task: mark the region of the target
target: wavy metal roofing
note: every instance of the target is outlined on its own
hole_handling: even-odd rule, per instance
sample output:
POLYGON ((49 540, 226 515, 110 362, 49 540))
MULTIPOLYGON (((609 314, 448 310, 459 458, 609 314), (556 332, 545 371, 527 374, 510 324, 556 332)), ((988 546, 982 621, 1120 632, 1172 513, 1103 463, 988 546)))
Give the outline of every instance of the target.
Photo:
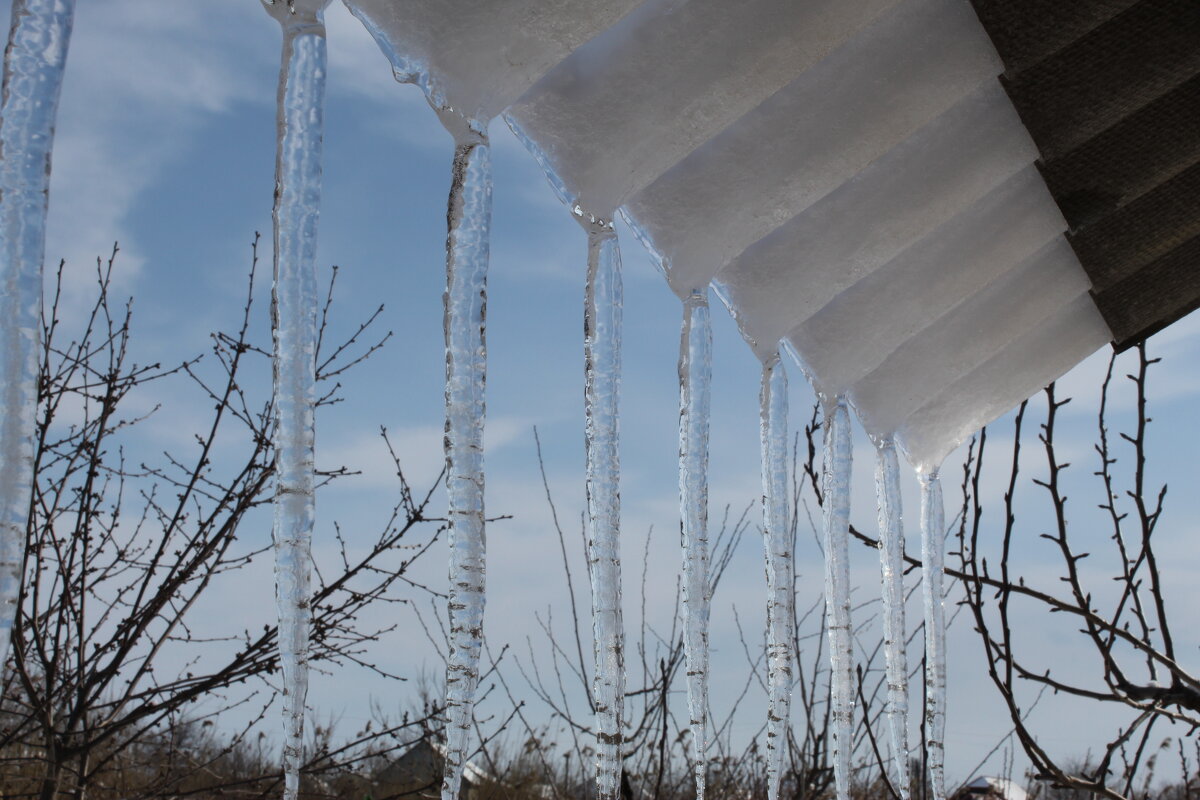
POLYGON ((1192 0, 743 0, 609 0, 346 0, 392 59, 398 78, 421 85, 438 111, 485 123, 501 113, 539 160, 562 198, 586 217, 623 213, 680 297, 713 283, 757 354, 766 359, 781 345, 793 352, 820 392, 848 395, 869 433, 895 436, 916 466, 934 466, 963 439, 1110 341, 1125 347, 1200 306, 1200 4, 1192 0))

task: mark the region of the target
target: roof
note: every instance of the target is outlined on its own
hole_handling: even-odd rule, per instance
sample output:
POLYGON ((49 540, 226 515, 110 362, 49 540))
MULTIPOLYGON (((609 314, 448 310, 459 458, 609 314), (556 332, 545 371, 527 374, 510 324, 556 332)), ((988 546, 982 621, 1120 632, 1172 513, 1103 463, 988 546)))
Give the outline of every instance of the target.
POLYGON ((480 123, 500 113, 543 167, 562 199, 583 219, 623 215, 680 298, 711 284, 729 307, 750 347, 765 361, 781 348, 792 353, 820 393, 848 395, 869 434, 895 437, 915 466, 934 467, 964 439, 1110 341, 1125 347, 1200 305, 1196 258, 1200 253, 1200 95, 1200 5, 1191 0, 1093 0, 1087 3, 1031 0, 653 0, 589 3, 582 0, 346 0, 391 58, 398 77, 421 85, 436 108, 480 123))
MULTIPOLYGON (((385 782, 398 779, 419 776, 424 780, 439 781, 443 770, 447 749, 445 745, 427 738, 421 738, 380 771, 376 779, 385 782)), ((463 766, 463 779, 470 785, 480 785, 494 780, 487 772, 472 761, 467 761, 463 766)))
POLYGON ((1086 3, 1064 3, 1057 0, 972 0, 1006 67, 1001 81, 1041 153, 1038 167, 1069 225, 1068 238, 1093 284, 1093 296, 1120 349, 1134 344, 1200 306, 1200 92, 1200 5, 1191 0, 1092 0, 1086 3))
POLYGON ((1024 789, 1010 779, 994 777, 977 777, 965 786, 964 790, 975 790, 989 793, 985 796, 999 797, 1003 800, 1027 800, 1028 796, 1024 789))

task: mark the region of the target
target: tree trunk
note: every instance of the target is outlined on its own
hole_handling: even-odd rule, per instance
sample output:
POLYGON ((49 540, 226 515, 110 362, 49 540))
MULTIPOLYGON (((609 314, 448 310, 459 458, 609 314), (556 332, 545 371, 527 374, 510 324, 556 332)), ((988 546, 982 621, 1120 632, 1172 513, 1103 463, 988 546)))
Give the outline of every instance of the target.
POLYGON ((90 760, 89 754, 86 750, 79 755, 78 764, 78 768, 76 784, 73 794, 73 800, 86 800, 87 786, 87 778, 86 778, 90 760))
POLYGON ((62 776, 63 766, 59 756, 59 752, 53 737, 47 737, 46 772, 42 782, 41 790, 39 796, 40 800, 56 800, 62 776))

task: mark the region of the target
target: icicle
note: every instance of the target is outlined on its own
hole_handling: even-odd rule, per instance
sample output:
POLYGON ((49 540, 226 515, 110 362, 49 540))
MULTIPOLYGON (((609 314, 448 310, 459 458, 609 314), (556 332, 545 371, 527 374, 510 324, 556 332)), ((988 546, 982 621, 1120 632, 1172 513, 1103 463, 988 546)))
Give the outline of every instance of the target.
POLYGON ((475 691, 478 685, 485 598, 484 441, 486 354, 485 340, 486 284, 489 256, 492 186, 490 146, 485 132, 463 137, 456 146, 448 215, 447 264, 447 287, 445 295, 446 401, 445 453, 447 460, 447 491, 449 499, 450 593, 449 605, 450 641, 446 689, 447 723, 445 769, 442 790, 443 800, 457 800, 472 726, 475 691))
POLYGON ((75 0, 14 0, 12 9, 10 34, 4 62, 2 103, 0 107, 0 282, 0 375, 3 385, 0 409, 0 668, 7 658, 17 603, 34 476, 33 468, 40 348, 40 315, 48 188, 55 119, 74 14, 75 0))
POLYGON ((679 472, 684 573, 683 596, 685 618, 684 640, 687 662, 687 685, 694 753, 694 770, 697 800, 703 800, 705 793, 706 767, 709 642, 708 636, 709 604, 708 497, 708 444, 710 407, 712 339, 707 289, 694 291, 684 302, 679 368, 680 388, 680 463, 679 472))
POLYGON ((328 0, 305 0, 286 4, 281 0, 267 8, 283 27, 283 52, 278 101, 276 183, 274 214, 274 280, 273 291, 275 410, 274 438, 276 479, 274 534, 279 642, 283 682, 285 800, 298 797, 309 665, 311 536, 314 523, 314 420, 318 293, 316 288, 315 257, 322 173, 323 108, 326 72, 326 45, 322 12, 328 0))
POLYGON ((589 250, 584 324, 585 340, 585 397, 587 462, 588 552, 592 590, 595 672, 593 682, 593 699, 596 711, 597 737, 597 800, 617 800, 620 796, 622 761, 622 715, 625 678, 623 656, 624 636, 621 602, 621 568, 619 546, 619 499, 618 406, 621 370, 622 283, 620 249, 610 222, 595 222, 587 226, 589 250))
POLYGON ((786 751, 790 717, 790 696, 793 673, 793 637, 795 621, 792 539, 788 516, 787 424, 788 402, 786 373, 777 353, 772 359, 764 363, 760 397, 760 422, 765 550, 768 593, 767 618, 768 689, 767 756, 767 792, 769 800, 778 800, 782 775, 782 760, 786 751))
POLYGON ((925 617, 926 663, 926 742, 933 800, 945 800, 944 767, 944 737, 946 704, 945 617, 943 601, 944 553, 945 528, 943 499, 940 478, 936 469, 919 471, 922 494, 921 522, 922 533, 923 589, 925 617))
POLYGON ((890 438, 877 441, 876 486, 882 587, 884 639, 888 690, 887 711, 896 771, 896 788, 902 800, 908 800, 910 781, 908 763, 908 689, 906 649, 905 600, 903 581, 904 567, 904 541, 898 459, 894 443, 890 438))
POLYGON ((854 693, 850 606, 849 548, 850 477, 852 458, 850 419, 844 398, 838 397, 826 402, 824 410, 825 442, 823 473, 824 508, 825 589, 827 608, 827 625, 831 664, 831 711, 833 732, 832 749, 837 799, 844 800, 849 797, 854 693))

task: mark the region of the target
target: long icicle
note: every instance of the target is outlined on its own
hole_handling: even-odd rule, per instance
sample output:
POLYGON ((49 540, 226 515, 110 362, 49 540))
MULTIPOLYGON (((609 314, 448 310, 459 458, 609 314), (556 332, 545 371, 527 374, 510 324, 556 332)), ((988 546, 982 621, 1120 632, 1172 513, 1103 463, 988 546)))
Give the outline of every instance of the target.
POLYGON ((782 760, 786 751, 790 719, 790 704, 793 675, 793 639, 795 621, 792 538, 788 517, 787 424, 788 392, 787 375, 777 353, 772 359, 764 363, 760 395, 760 422, 765 552, 768 595, 767 617, 768 690, 767 753, 767 795, 769 800, 778 800, 782 775, 782 760))
POLYGON ((312 0, 291 4, 280 0, 266 7, 283 27, 282 63, 278 98, 276 184, 274 211, 274 265, 273 304, 275 405, 274 436, 276 481, 273 531, 280 657, 283 687, 285 800, 295 800, 299 792, 299 772, 303 762, 303 738, 309 669, 311 537, 315 519, 314 424, 318 294, 316 285, 315 256, 322 178, 323 115, 326 72, 326 49, 323 11, 327 0, 312 0))
POLYGON ((0 282, 0 375, 3 380, 0 401, 0 669, 7 659, 18 596, 34 478, 34 444, 38 377, 41 357, 40 326, 42 279, 51 155, 56 115, 73 19, 75 0, 15 0, 12 9, 10 34, 4 60, 2 99, 0 106, 0 282))
POLYGON ((584 321, 585 343, 585 395, 587 468, 588 554, 592 592, 595 671, 593 689, 597 731, 597 800, 617 800, 620 796, 623 739, 622 716, 624 693, 624 634, 621 601, 621 572, 619 530, 620 505, 619 490, 618 413, 621 365, 622 274, 619 244, 610 222, 592 222, 588 227, 588 266, 584 321))
POLYGON ((681 525, 684 570, 683 599, 685 619, 684 642, 687 664, 687 687, 694 756, 693 766, 697 800, 703 800, 706 788, 709 627, 708 474, 712 341, 709 302, 705 289, 693 291, 684 302, 679 367, 680 391, 680 463, 679 470, 681 525))
POLYGON ((489 261, 492 188, 490 146, 485 132, 460 137, 456 147, 448 212, 447 285, 445 295, 446 401, 445 448, 449 505, 450 593, 449 605, 450 643, 446 684, 447 735, 442 800, 458 800, 472 722, 475 692, 478 685, 485 599, 484 442, 486 355, 486 281, 489 261))
POLYGON ((946 666, 945 647, 946 627, 943 597, 945 521, 941 483, 937 469, 919 470, 922 493, 921 521, 922 530, 923 594, 925 619, 926 663, 926 707, 925 711, 926 743, 933 800, 945 800, 944 759, 944 744, 946 701, 946 666))
POLYGON ((837 799, 844 800, 849 797, 854 695, 851 625, 849 558, 850 477, 852 458, 850 419, 845 399, 839 396, 825 403, 824 412, 825 437, 824 446, 823 481, 824 496, 823 535, 825 554, 825 591, 827 607, 827 626, 831 664, 831 712, 833 733, 831 753, 833 761, 837 799))
POLYGON ((882 590, 884 639, 888 693, 887 710, 894 759, 896 764, 896 788, 901 800, 908 800, 910 787, 908 729, 908 671, 906 653, 905 597, 903 584, 904 566, 904 538, 900 484, 900 467, 894 443, 890 438, 876 442, 876 485, 882 590))

